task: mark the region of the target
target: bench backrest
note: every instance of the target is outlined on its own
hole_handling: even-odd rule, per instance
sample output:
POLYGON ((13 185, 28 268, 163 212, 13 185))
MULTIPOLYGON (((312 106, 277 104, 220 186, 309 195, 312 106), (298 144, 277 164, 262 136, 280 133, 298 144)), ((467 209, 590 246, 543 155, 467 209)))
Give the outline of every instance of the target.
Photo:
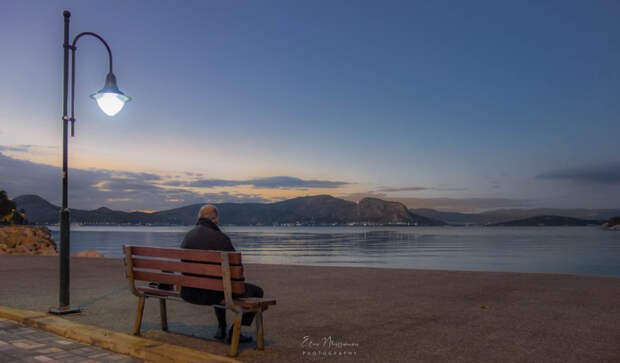
POLYGON ((125 275, 130 282, 134 294, 140 294, 135 288, 135 281, 142 281, 184 286, 209 290, 223 291, 227 302, 232 300, 232 294, 242 294, 245 290, 244 282, 235 280, 244 278, 240 252, 228 252, 170 248, 162 248, 125 245, 123 249, 124 253, 125 275), (194 275, 183 275, 188 273, 194 275))

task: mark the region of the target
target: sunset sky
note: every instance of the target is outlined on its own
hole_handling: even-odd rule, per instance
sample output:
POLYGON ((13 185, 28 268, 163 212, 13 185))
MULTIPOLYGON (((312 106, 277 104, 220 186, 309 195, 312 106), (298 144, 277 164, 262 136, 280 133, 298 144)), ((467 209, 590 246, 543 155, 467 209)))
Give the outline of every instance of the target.
POLYGON ((5 1, 1 3, 0 44, 0 185, 11 197, 36 193, 57 204, 60 198, 63 9, 71 10, 71 37, 82 31, 97 32, 111 45, 119 88, 134 99, 115 117, 107 117, 87 95, 102 88, 107 70, 106 49, 93 38, 82 38, 77 45, 76 90, 76 137, 70 139, 70 207, 92 209, 102 206, 124 210, 156 210, 200 202, 268 202, 304 195, 329 194, 354 200, 369 195, 404 201, 408 206, 467 211, 514 207, 620 208, 620 3, 612 1, 510 1, 373 1, 224 1, 5 1))

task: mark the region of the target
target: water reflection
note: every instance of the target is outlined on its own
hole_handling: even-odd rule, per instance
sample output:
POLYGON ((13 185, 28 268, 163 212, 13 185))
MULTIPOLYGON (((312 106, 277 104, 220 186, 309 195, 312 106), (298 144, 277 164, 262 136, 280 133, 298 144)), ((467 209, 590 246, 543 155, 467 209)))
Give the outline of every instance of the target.
MULTIPOLYGON (((289 264, 437 269, 569 273, 614 275, 620 276, 620 233, 600 230, 594 227, 523 227, 519 228, 447 227, 376 227, 224 227, 237 249, 244 252, 245 262, 289 264)), ((109 257, 121 257, 121 245, 128 244, 167 247, 178 247, 184 235, 192 227, 78 227, 71 229, 72 253, 87 250, 94 249, 109 257)), ((57 230, 54 236, 57 241, 57 230)))

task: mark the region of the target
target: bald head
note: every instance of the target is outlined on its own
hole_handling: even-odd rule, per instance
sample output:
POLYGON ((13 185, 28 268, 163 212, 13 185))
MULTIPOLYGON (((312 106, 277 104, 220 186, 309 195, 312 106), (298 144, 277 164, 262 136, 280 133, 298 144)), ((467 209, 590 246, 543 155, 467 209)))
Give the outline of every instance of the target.
POLYGON ((205 218, 211 220, 213 223, 218 224, 219 220, 218 215, 218 211, 216 207, 212 205, 205 205, 203 206, 202 206, 198 214, 198 218, 205 218))

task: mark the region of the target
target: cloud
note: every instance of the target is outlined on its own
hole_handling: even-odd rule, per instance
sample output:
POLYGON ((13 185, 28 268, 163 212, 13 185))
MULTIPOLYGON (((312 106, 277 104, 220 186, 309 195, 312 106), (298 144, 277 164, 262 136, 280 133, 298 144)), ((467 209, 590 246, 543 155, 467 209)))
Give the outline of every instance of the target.
POLYGON ((304 180, 299 178, 288 176, 273 176, 275 177, 258 178, 243 180, 209 179, 196 180, 185 184, 174 181, 164 184, 171 186, 183 186, 203 188, 225 187, 246 186, 251 186, 262 189, 292 189, 315 188, 337 188, 351 184, 347 182, 320 180, 304 180))
POLYGON ((608 163, 571 168, 553 170, 537 175, 535 178, 551 180, 564 180, 584 184, 597 184, 620 185, 620 162, 611 162, 608 163))
MULTIPOLYGON (((138 178, 142 180, 146 180, 153 181, 160 180, 162 179, 160 175, 149 173, 140 173, 120 171, 116 171, 102 170, 102 171, 111 173, 113 175, 118 178, 138 178)), ((95 169, 88 169, 91 170, 97 170, 95 169)))
POLYGON ((414 186, 409 187, 404 187, 398 188, 384 187, 377 189, 377 192, 388 193, 394 192, 413 191, 424 191, 428 190, 439 191, 464 191, 468 188, 445 187, 441 186, 437 187, 428 187, 414 186))
MULTIPOLYGON (((230 193, 201 193, 180 188, 168 187, 161 183, 161 178, 158 174, 95 169, 69 169, 69 204, 71 208, 92 209, 107 205, 116 209, 132 210, 137 209, 165 209, 189 204, 209 202, 213 203, 230 202, 266 202, 269 201, 256 194, 230 193)), ((57 167, 13 158, 0 153, 0 189, 5 189, 11 198, 24 194, 37 194, 55 204, 59 204, 61 195, 61 169, 57 167)))
POLYGON ((449 211, 465 213, 476 213, 488 210, 506 208, 517 208, 532 207, 533 200, 519 199, 497 198, 437 198, 389 197, 384 193, 378 193, 369 192, 365 193, 359 193, 348 195, 342 198, 357 202, 362 199, 368 197, 380 198, 384 200, 401 202, 411 209, 418 208, 428 208, 443 211, 449 211))
POLYGON ((192 177, 203 177, 203 174, 202 173, 190 172, 184 172, 185 175, 192 177))
POLYGON ((12 146, 6 145, 0 145, 0 153, 1 151, 24 152, 28 152, 32 145, 10 145, 12 146))
POLYGON ((182 186, 186 184, 185 182, 177 181, 168 181, 163 183, 163 185, 169 186, 178 187, 182 186))
POLYGON ((404 187, 400 188, 382 187, 378 189, 377 188, 377 192, 381 192, 388 193, 392 192, 413 191, 422 191, 429 190, 429 188, 425 187, 417 187, 413 186, 415 187, 404 187))
POLYGON ((502 185, 499 180, 489 180, 488 182, 491 186, 492 189, 499 189, 503 186, 502 185))

